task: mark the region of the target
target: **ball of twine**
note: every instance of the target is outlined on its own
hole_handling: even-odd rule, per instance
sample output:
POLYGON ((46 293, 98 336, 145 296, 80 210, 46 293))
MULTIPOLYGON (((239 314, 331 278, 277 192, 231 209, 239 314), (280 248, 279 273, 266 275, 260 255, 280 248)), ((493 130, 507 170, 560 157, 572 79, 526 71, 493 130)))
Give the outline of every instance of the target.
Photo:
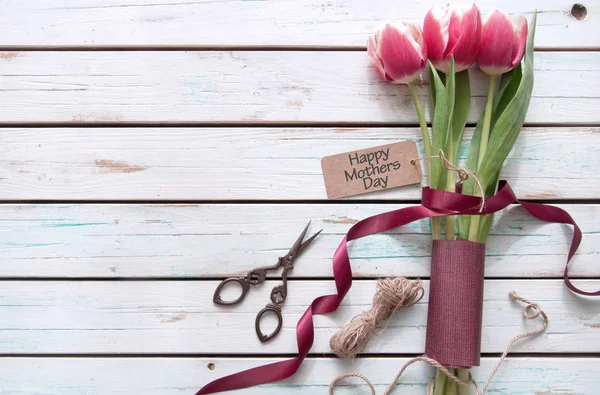
POLYGON ((386 320, 394 313, 404 307, 409 307, 421 300, 424 294, 423 286, 421 280, 411 281, 403 277, 396 277, 392 278, 378 280, 376 293, 373 299, 373 305, 371 309, 353 318, 344 328, 339 331, 331 338, 330 343, 331 348, 339 358, 346 359, 354 358, 357 354, 361 352, 368 343, 370 336, 381 323, 386 320))

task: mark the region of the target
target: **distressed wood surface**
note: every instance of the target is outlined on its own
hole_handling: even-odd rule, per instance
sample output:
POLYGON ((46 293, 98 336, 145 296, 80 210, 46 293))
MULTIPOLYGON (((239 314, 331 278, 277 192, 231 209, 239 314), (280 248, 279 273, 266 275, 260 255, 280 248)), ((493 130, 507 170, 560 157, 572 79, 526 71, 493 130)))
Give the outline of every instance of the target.
MULTIPOLYGON (((350 227, 360 219, 405 206, 396 204, 237 204, 142 205, 54 204, 50 205, 0 205, 2 237, 0 241, 0 277, 41 278, 100 277, 137 278, 224 277, 242 275, 252 268, 269 264, 287 252, 308 221, 312 220, 310 234, 324 228, 322 233, 300 258, 291 274, 292 278, 332 277, 331 265, 333 253, 350 227)), ((513 207, 498 214, 487 245, 486 277, 561 278, 572 234, 569 227, 543 223, 531 217, 521 207, 513 207)), ((355 277, 381 277, 395 275, 429 277, 431 239, 429 221, 420 221, 387 233, 353 241, 349 250, 355 277)), ((597 277, 600 269, 597 259, 597 247, 600 243, 600 205, 559 205, 572 215, 584 233, 583 243, 569 269, 573 277, 597 277)))
MULTIPOLYGON (((279 360, 262 358, 112 358, 108 359, 88 358, 0 358, 0 387, 3 395, 42 394, 47 395, 77 395, 136 394, 170 395, 191 394, 209 381, 228 374, 279 360)), ((489 389, 490 394, 533 395, 561 394, 566 395, 592 395, 597 389, 597 378, 600 371, 600 358, 572 358, 567 361, 560 358, 508 358, 498 373, 489 389)), ((308 358, 294 377, 280 382, 244 390, 245 395, 277 395, 290 393, 306 395, 326 394, 331 380, 341 373, 358 372, 366 375, 374 384, 380 395, 408 358, 374 358, 345 361, 323 358, 308 358)), ((394 390, 394 394, 412 395, 424 392, 424 388, 433 373, 432 369, 422 364, 415 364, 407 370, 394 390)), ((364 383, 356 379, 347 379, 336 390, 335 395, 366 395, 370 392, 364 383)), ((477 382, 483 382, 496 363, 496 358, 482 358, 482 366, 471 370, 477 382)))
MULTIPOLYGON (((0 52, 0 91, 4 103, 0 110, 0 121, 5 124, 40 123, 76 124, 131 123, 151 124, 168 123, 217 123, 312 122, 317 123, 350 122, 413 124, 418 121, 407 86, 389 85, 379 77, 370 65, 366 52, 287 52, 269 51, 105 52, 0 52)), ((536 54, 535 75, 536 80, 526 122, 541 124, 596 124, 600 122, 600 52, 541 52, 536 54)), ((472 92, 474 97, 470 121, 476 121, 482 113, 488 78, 479 70, 473 70, 472 92)), ((427 81, 423 80, 419 89, 425 104, 429 103, 427 81)))
MULTIPOLYGON (((270 281, 252 290, 244 302, 234 307, 214 305, 212 299, 218 281, 141 281, 131 282, 109 281, 93 282, 38 281, 2 282, 1 287, 0 314, 2 321, 0 332, 0 354, 29 354, 44 353, 55 354, 118 353, 149 354, 156 353, 183 354, 291 354, 297 352, 295 326, 308 305, 315 297, 335 292, 334 281, 296 281, 289 281, 289 293, 283 309, 284 317, 282 331, 267 347, 258 340, 254 328, 255 316, 266 304, 271 290, 279 281, 270 281)), ((540 304, 549 316, 550 325, 546 332, 532 340, 515 345, 514 353, 600 353, 600 303, 574 296, 560 280, 487 280, 485 284, 482 353, 501 352, 510 338, 538 327, 541 321, 525 323, 522 315, 523 305, 510 301, 508 293, 513 290, 540 304)), ((402 354, 423 352, 427 311, 428 281, 424 281, 426 296, 422 301, 392 318, 383 334, 373 338, 365 349, 366 353, 402 354)), ((370 308, 376 282, 372 280, 356 281, 336 314, 315 317, 315 344, 310 351, 315 354, 330 353, 329 338, 354 316, 370 308)), ((579 280, 578 285, 587 290, 600 289, 600 280, 579 280)), ((227 288, 223 295, 226 300, 235 299, 234 289, 227 288)), ((275 327, 275 322, 265 319, 264 331, 275 327)))
MULTIPOLYGON (((433 0, 404 0, 401 7, 394 0, 360 1, 334 0, 266 1, 212 0, 196 1, 166 0, 91 0, 74 2, 66 0, 42 0, 30 1, 8 0, 0 3, 0 47, 99 47, 172 47, 273 46, 364 47, 368 35, 386 21, 401 19, 420 23, 428 10, 434 6, 446 6, 444 2, 433 0)), ((600 4, 598 0, 585 0, 588 17, 580 22, 571 15, 573 0, 532 0, 528 1, 506 0, 501 2, 484 0, 476 2, 484 15, 499 7, 505 11, 524 13, 529 17, 536 8, 539 13, 536 46, 543 48, 599 48, 600 44, 597 27, 600 4)))
MULTIPOLYGON (((375 202, 327 202, 319 162, 323 156, 410 139, 421 142, 412 102, 407 87, 386 85, 372 70, 364 50, 367 36, 389 18, 419 22, 430 6, 447 4, 432 0, 317 1, 159 0, 0 0, 0 168, 0 312, 0 391, 1 395, 191 394, 210 380, 296 353, 295 325, 313 297, 334 291, 330 258, 346 231, 359 219, 406 205, 401 202, 420 198, 418 185, 358 197, 375 202), (251 291, 246 302, 234 308, 216 307, 211 300, 218 279, 269 263, 286 251, 308 220, 314 220, 311 229, 325 231, 301 258, 293 271, 281 335, 266 347, 254 334, 254 316, 266 303, 275 278, 251 291), (173 205, 168 200, 193 202, 173 205), (49 200, 54 204, 27 204, 49 200)), ((600 0, 586 1, 587 17, 579 21, 570 14, 573 1, 476 1, 484 14, 497 7, 509 12, 539 12, 534 93, 525 128, 503 171, 520 198, 560 200, 582 227, 585 239, 570 269, 578 286, 591 291, 600 288, 597 263, 600 207, 599 151, 600 103, 600 0)), ((492 385, 491 392, 510 394, 596 394, 600 369, 600 304, 571 294, 560 280, 571 232, 568 226, 544 225, 514 207, 497 216, 487 248, 483 353, 501 353, 510 337, 538 327, 539 322, 524 321, 520 306, 507 299, 511 289, 542 305, 551 323, 546 334, 519 343, 492 385)), ((316 341, 312 355, 293 379, 243 391, 248 394, 325 393, 333 376, 357 370, 373 379, 379 394, 409 355, 423 353, 428 298, 393 318, 385 332, 373 338, 366 351, 372 356, 351 362, 330 359, 329 338, 351 318, 370 307, 377 277, 392 275, 421 277, 429 287, 430 227, 425 220, 398 230, 351 243, 350 255, 357 280, 337 314, 315 317, 316 341)), ((434 370, 420 364, 409 369, 396 394, 421 393, 434 370)), ((474 69, 471 123, 481 114, 488 80, 474 69)), ((484 357, 474 376, 482 382, 497 360, 484 357)), ((352 381, 335 394, 369 393, 364 384, 352 381)), ((418 82, 422 101, 429 105, 427 77, 418 82)), ((268 316, 265 330, 275 326, 268 316)))
MULTIPOLYGON (((327 199, 322 175, 321 160, 324 156, 406 140, 417 140, 421 146, 420 133, 417 128, 216 128, 4 128, 0 134, 0 199, 153 200, 175 199, 180 200, 294 200, 327 199)), ((600 149, 599 128, 580 127, 564 128, 524 128, 503 169, 501 176, 508 179, 519 197, 527 199, 556 199, 595 198, 600 196, 600 149)), ((415 185, 369 194, 359 195, 357 199, 421 199, 419 186, 415 185)), ((466 134, 466 140, 471 138, 470 128, 466 134)), ((467 156, 464 147, 460 157, 467 156)))

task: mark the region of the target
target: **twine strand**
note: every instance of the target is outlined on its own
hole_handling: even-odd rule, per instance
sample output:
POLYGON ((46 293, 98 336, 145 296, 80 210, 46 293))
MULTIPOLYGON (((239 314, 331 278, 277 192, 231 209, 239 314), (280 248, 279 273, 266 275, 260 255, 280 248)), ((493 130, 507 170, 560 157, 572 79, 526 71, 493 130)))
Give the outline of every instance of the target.
POLYGON ((347 378, 360 378, 366 383, 370 390, 372 395, 376 395, 376 391, 374 386, 370 380, 365 376, 361 374, 357 373, 347 373, 345 374, 341 374, 334 379, 331 383, 329 389, 329 394, 334 395, 334 389, 339 382, 347 378))
POLYGON ((509 351, 516 342, 523 339, 535 336, 544 332, 547 328, 549 322, 546 313, 540 308, 538 304, 521 297, 514 291, 509 292, 510 300, 517 301, 527 304, 522 313, 524 318, 529 319, 534 319, 541 316, 543 321, 542 326, 536 330, 525 333, 514 337, 509 341, 505 350, 495 367, 490 374, 481 392, 477 391, 477 394, 485 394, 493 378, 507 357, 509 351))
POLYGON ((348 359, 353 358, 364 349, 369 340, 371 334, 375 333, 375 329, 384 321, 386 321, 385 327, 375 334, 381 334, 387 327, 391 315, 404 307, 409 307, 420 301, 424 295, 423 285, 421 281, 410 281, 403 277, 396 277, 394 278, 382 279, 377 282, 376 294, 373 299, 373 305, 371 309, 355 317, 342 329, 335 334, 330 341, 330 346, 337 356, 343 359, 348 359))
MULTIPOLYGON (((495 375, 500 369, 513 345, 520 340, 538 335, 542 333, 547 329, 549 322, 547 315, 538 304, 521 297, 516 292, 512 291, 509 294, 511 300, 525 303, 526 305, 522 313, 524 318, 529 319, 534 319, 541 316, 543 321, 542 326, 535 330, 518 335, 510 339, 505 350, 495 366, 481 390, 469 372, 469 378, 466 382, 461 380, 437 361, 424 355, 413 358, 405 363, 384 392, 384 395, 388 395, 392 392, 401 376, 408 367, 414 363, 419 361, 424 362, 440 370, 446 375, 448 379, 460 386, 464 387, 473 384, 475 387, 475 395, 485 395, 495 375)), ((365 381, 369 387, 372 395, 377 395, 373 384, 363 375, 354 373, 340 375, 333 380, 329 388, 329 394, 334 395, 334 390, 338 383, 346 378, 353 377, 359 378, 365 381)), ((428 383, 426 390, 426 395, 433 395, 434 391, 434 382, 435 376, 428 383)))
POLYGON ((472 177, 476 183, 480 191, 481 195, 480 212, 484 211, 486 198, 485 197, 485 192, 481 183, 475 172, 471 172, 465 168, 456 166, 445 157, 444 151, 440 148, 438 155, 434 155, 429 157, 410 160, 413 165, 417 161, 421 161, 433 159, 439 159, 442 163, 444 168, 450 171, 456 172, 459 180, 459 184, 463 183, 470 177, 472 177))

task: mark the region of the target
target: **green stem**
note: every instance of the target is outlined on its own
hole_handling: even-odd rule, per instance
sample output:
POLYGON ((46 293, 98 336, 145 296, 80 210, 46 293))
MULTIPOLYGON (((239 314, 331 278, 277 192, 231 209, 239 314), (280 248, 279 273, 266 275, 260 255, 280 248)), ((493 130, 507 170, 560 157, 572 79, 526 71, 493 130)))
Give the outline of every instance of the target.
POLYGON ((448 240, 454 240, 455 236, 455 217, 453 216, 449 216, 445 217, 445 239, 448 240))
POLYGON ((493 74, 490 78, 488 89, 487 98, 482 128, 482 133, 480 143, 480 148, 478 156, 478 160, 477 169, 479 170, 486 152, 489 139, 493 104, 497 76, 493 74))
MULTIPOLYGON (((457 377, 463 382, 468 382, 469 378, 469 369, 457 369, 457 377)), ((467 386, 461 386, 458 386, 458 394, 461 395, 469 395, 470 393, 468 384, 467 386)))
MULTIPOLYGON (((445 395, 457 395, 457 389, 458 391, 457 385, 456 383, 448 379, 446 383, 445 390, 445 395)), ((449 369, 449 370, 452 374, 456 375, 456 373, 455 369, 449 369)))
POLYGON ((427 124, 424 113, 418 93, 414 82, 408 83, 408 85, 414 101, 418 117, 421 130, 426 157, 428 161, 431 156, 431 143, 428 129, 427 124))
MULTIPOLYGON (((454 216, 449 216, 445 218, 445 240, 454 240, 455 234, 455 220, 454 216)), ((456 187, 456 174, 452 171, 446 169, 446 180, 445 184, 447 192, 454 192, 456 187)), ((455 162, 452 136, 449 136, 447 142, 446 153, 448 161, 453 164, 455 162)))
MULTIPOLYGON (((414 82, 408 83, 408 85, 414 101, 420 125, 426 158, 425 163, 425 167, 429 169, 428 163, 432 155, 431 152, 431 142, 428 128, 422 105, 414 82)), ((441 239, 441 217, 431 218, 432 234, 433 239, 441 239)))
POLYGON ((419 95, 417 92, 417 88, 414 82, 408 83, 408 90, 409 88, 415 102, 415 107, 417 110, 417 115, 419 118, 419 124, 421 127, 421 134, 423 137, 423 144, 425 147, 425 155, 428 161, 431 156, 431 140, 429 137, 429 130, 427 127, 427 122, 425 119, 425 114, 423 111, 423 107, 421 104, 421 99, 419 99, 419 95))
POLYGON ((434 240, 438 240, 442 238, 442 231, 441 233, 442 225, 442 218, 440 217, 433 217, 431 219, 432 233, 432 237, 434 240))
POLYGON ((438 369, 436 373, 435 380, 434 391, 434 395, 445 395, 446 376, 443 372, 438 369))
MULTIPOLYGON (((477 170, 480 170, 486 152, 489 139, 493 104, 497 75, 492 75, 489 82, 486 106, 485 109, 478 158, 477 170)), ((481 216, 472 216, 470 222, 469 229, 468 240, 477 242, 481 216)), ((475 192, 475 196, 480 196, 485 191, 480 191, 476 187, 475 192)))

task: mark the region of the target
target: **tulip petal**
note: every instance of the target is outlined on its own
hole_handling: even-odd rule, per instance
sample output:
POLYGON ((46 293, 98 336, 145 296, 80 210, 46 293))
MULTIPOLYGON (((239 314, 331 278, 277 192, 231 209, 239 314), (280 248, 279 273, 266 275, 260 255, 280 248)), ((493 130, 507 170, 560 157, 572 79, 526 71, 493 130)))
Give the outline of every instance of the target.
POLYGON ((415 29, 421 36, 419 26, 411 26, 404 24, 392 25, 388 24, 382 31, 378 41, 377 54, 382 61, 385 74, 391 78, 395 83, 408 83, 415 79, 424 67, 426 60, 423 56, 426 50, 424 46, 420 46, 413 36, 412 30, 415 29))
POLYGON ((425 55, 426 55, 426 45, 424 45, 423 33, 422 32, 419 26, 415 24, 407 24, 410 30, 411 36, 414 41, 418 46, 425 55))
POLYGON ((520 63, 524 55, 526 44, 527 39, 528 31, 527 19, 521 14, 515 14, 510 16, 510 19, 513 26, 514 32, 514 39, 515 39, 513 48, 511 64, 511 69, 515 67, 519 63, 520 63))
POLYGON ((496 10, 488 18, 483 25, 478 54, 477 55, 477 61, 481 69, 488 74, 493 75, 501 74, 510 70, 514 44, 514 32, 511 21, 507 15, 500 11, 496 10))
POLYGON ((426 45, 429 59, 437 69, 438 63, 444 60, 445 50, 448 44, 449 39, 448 28, 448 19, 445 11, 439 8, 432 8, 427 14, 424 21, 423 30, 423 35, 426 45))
POLYGON ((474 62, 476 58, 480 42, 481 34, 481 17, 478 9, 474 3, 461 17, 457 12, 450 18, 450 40, 446 49, 447 59, 453 54, 455 61, 455 65, 456 73, 468 69, 474 62), (458 36, 453 41, 452 37, 458 33, 458 36))
POLYGON ((451 6, 444 11, 438 8, 431 9, 425 17, 424 26, 424 33, 429 59, 436 69, 447 73, 450 65, 450 58, 454 56, 456 72, 469 68, 475 61, 478 49, 481 32, 481 16, 476 4, 468 6, 451 6))
POLYGON ((368 41, 367 45, 367 49, 368 55, 372 64, 379 75, 385 80, 389 82, 392 79, 386 76, 382 61, 377 54, 377 33, 370 35, 368 41))
POLYGON ((448 40, 445 55, 449 56, 451 51, 456 45, 463 32, 463 16, 462 7, 458 6, 453 6, 448 9, 448 40))

